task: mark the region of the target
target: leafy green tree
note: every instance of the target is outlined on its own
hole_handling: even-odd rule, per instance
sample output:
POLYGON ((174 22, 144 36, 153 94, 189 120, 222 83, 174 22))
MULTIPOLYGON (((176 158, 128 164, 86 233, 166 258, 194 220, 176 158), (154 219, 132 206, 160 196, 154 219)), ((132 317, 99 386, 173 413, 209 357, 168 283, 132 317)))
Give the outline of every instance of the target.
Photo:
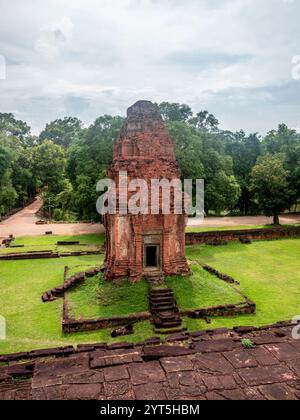
POLYGON ((214 177, 206 182, 205 195, 205 205, 207 212, 210 210, 214 211, 217 214, 221 214, 225 210, 230 210, 234 208, 239 198, 240 194, 240 187, 233 175, 228 175, 222 170, 215 173, 214 177))
POLYGON ((74 192, 72 201, 74 210, 77 212, 82 220, 88 220, 99 221, 100 217, 96 210, 96 204, 98 196, 96 189, 96 187, 92 181, 88 176, 81 175, 77 177, 76 184, 76 188, 74 192))
POLYGON ((224 211, 232 210, 237 203, 241 192, 240 187, 235 178, 233 173, 232 160, 230 156, 223 155, 213 148, 211 146, 208 142, 206 142, 202 157, 203 161, 205 176, 204 174, 205 186, 205 208, 207 215, 211 210, 218 214, 224 211))
POLYGON ((82 132, 80 138, 73 144, 68 152, 67 169, 67 174, 74 185, 78 175, 85 175, 89 177, 95 185, 101 179, 106 176, 106 172, 112 161, 114 140, 118 137, 123 121, 121 117, 116 116, 116 117, 106 115, 100 117, 87 129, 82 132))
POLYGON ((289 187, 288 176, 289 178, 289 173, 284 166, 284 155, 278 154, 274 155, 268 155, 259 158, 255 167, 253 168, 251 178, 251 191, 253 192, 261 211, 268 217, 273 216, 275 225, 279 225, 280 221, 279 217, 280 213, 291 207, 292 196, 289 187))
POLYGON ((203 143, 201 135, 193 128, 182 122, 172 122, 167 124, 171 137, 176 141, 176 154, 177 160, 181 169, 182 177, 184 179, 202 179, 204 176, 204 167, 201 160, 203 143))
POLYGON ((63 119, 58 119, 46 125, 46 128, 40 133, 39 139, 41 143, 46 140, 52 140, 56 144, 61 146, 67 148, 78 138, 80 133, 82 129, 82 122, 78 118, 74 117, 67 117, 63 119))
POLYGON ((173 121, 182 122, 187 122, 193 115, 192 109, 187 105, 183 104, 176 103, 162 102, 159 106, 161 114, 164 120, 168 122, 175 122, 173 121))
POLYGON ((64 189, 65 181, 65 168, 66 162, 64 149, 50 141, 47 140, 40 145, 33 148, 32 151, 32 172, 37 184, 44 190, 54 194, 58 194, 64 189))
POLYGON ((300 134, 294 130, 289 128, 284 124, 280 124, 277 130, 270 131, 264 139, 262 144, 264 152, 274 154, 280 153, 284 155, 284 166, 289 171, 288 180, 290 189, 293 195, 293 204, 296 204, 300 197, 300 134))
POLYGON ((239 131, 241 132, 233 133, 227 132, 223 134, 227 145, 226 148, 226 154, 231 156, 233 163, 233 172, 241 188, 241 194, 238 204, 239 211, 246 215, 250 213, 257 213, 258 209, 256 204, 250 191, 250 179, 252 170, 256 163, 261 153, 261 141, 256 133, 247 136, 244 131, 239 131))
POLYGON ((198 113, 192 118, 189 121, 190 124, 195 126, 196 127, 200 130, 207 130, 214 131, 218 130, 219 122, 215 116, 207 111, 201 111, 198 113))
POLYGON ((9 137, 10 136, 15 137, 22 141, 23 145, 26 145, 29 140, 30 136, 30 128, 27 124, 27 123, 20 120, 16 120, 16 119, 12 113, 0 113, 0 133, 4 134, 4 135, 9 137))
POLYGON ((7 171, 10 167, 11 163, 11 154, 8 149, 0 145, 0 180, 2 179, 7 171))

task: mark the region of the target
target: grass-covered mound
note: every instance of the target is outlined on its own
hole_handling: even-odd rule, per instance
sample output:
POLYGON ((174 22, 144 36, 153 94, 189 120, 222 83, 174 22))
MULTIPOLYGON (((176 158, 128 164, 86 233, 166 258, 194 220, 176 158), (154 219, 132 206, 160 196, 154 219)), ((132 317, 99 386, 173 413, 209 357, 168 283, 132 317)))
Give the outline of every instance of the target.
POLYGON ((221 305, 236 304, 244 301, 241 295, 230 285, 210 274, 201 267, 196 265, 192 266, 193 275, 186 277, 171 277, 166 279, 167 284, 174 292, 180 310, 186 310, 201 309, 221 305))
POLYGON ((128 315, 138 313, 146 312, 149 310, 148 305, 148 285, 145 280, 133 285, 127 281, 117 282, 107 282, 103 280, 102 273, 92 278, 86 279, 85 283, 70 291, 67 295, 71 316, 77 319, 82 318, 88 319, 95 318, 105 318, 128 315))

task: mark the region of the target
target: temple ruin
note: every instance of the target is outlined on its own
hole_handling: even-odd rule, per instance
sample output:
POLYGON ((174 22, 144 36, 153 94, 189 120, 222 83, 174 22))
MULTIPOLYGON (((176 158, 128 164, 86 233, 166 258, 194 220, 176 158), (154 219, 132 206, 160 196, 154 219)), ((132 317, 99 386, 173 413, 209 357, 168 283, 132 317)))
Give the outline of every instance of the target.
MULTIPOLYGON (((115 214, 107 214, 104 219, 106 230, 106 244, 105 279, 110 280, 128 278, 133 282, 139 281, 143 276, 147 277, 181 275, 188 275, 190 271, 185 255, 185 229, 187 221, 187 214, 175 214, 174 208, 172 214, 163 214, 160 201, 159 214, 130 214, 124 215, 119 211, 115 214)), ((120 173, 126 171, 128 175, 128 182, 133 179, 144 179, 149 186, 152 179, 166 179, 170 181, 180 178, 180 170, 176 160, 174 143, 167 130, 160 114, 158 106, 146 101, 140 101, 128 109, 126 119, 114 147, 113 163, 108 172, 108 177, 118 184, 120 173)))

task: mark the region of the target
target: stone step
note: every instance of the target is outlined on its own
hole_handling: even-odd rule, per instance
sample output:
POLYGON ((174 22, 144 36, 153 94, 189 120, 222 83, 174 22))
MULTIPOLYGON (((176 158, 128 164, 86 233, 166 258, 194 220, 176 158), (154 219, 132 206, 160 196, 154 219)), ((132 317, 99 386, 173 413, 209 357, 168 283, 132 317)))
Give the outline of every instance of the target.
POLYGON ((150 302, 150 304, 151 308, 156 309, 156 310, 163 307, 168 306, 172 307, 176 307, 176 305, 174 301, 175 300, 171 300, 169 301, 162 302, 156 303, 150 302))
POLYGON ((169 321, 177 320, 181 320, 180 315, 173 312, 160 312, 162 313, 158 313, 159 320, 160 319, 164 321, 167 320, 165 321, 171 320, 169 321))
POLYGON ((170 289, 151 289, 150 292, 151 295, 158 295, 173 294, 173 291, 170 289))
POLYGON ((154 296, 150 296, 149 299, 152 303, 153 302, 157 303, 167 301, 174 300, 174 295, 167 295, 163 296, 158 296, 160 297, 154 296))
POLYGON ((175 328, 180 326, 182 325, 182 321, 180 320, 176 321, 168 321, 164 322, 162 321, 154 322, 156 328, 161 329, 175 328))
POLYGON ((175 301, 175 300, 174 296, 173 296, 169 295, 171 296, 160 297, 158 298, 151 296, 149 299, 150 302, 158 303, 166 301, 175 301))
POLYGON ((151 311, 155 313, 160 313, 164 312, 169 311, 175 312, 177 308, 175 304, 172 304, 168 305, 162 305, 158 307, 151 307, 151 311))
POLYGON ((162 335, 167 335, 180 333, 188 331, 187 330, 187 328, 181 327, 179 328, 169 329, 165 330, 161 329, 155 329, 155 334, 162 335))

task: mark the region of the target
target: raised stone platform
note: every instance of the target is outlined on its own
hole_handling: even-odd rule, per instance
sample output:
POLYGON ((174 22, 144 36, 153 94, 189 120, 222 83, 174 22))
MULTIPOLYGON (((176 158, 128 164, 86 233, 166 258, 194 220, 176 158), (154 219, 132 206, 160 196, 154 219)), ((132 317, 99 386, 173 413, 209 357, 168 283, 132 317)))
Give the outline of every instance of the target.
POLYGON ((234 331, 223 329, 170 336, 162 346, 159 339, 152 339, 136 345, 126 343, 109 346, 102 344, 86 346, 79 346, 76 352, 73 348, 57 349, 0 357, 0 400, 45 399, 54 400, 187 400, 300 400, 300 340, 292 340, 292 325, 282 324, 263 329, 247 328, 238 328, 234 331), (244 349, 242 342, 243 338, 251 339, 256 346, 252 349, 244 349))

